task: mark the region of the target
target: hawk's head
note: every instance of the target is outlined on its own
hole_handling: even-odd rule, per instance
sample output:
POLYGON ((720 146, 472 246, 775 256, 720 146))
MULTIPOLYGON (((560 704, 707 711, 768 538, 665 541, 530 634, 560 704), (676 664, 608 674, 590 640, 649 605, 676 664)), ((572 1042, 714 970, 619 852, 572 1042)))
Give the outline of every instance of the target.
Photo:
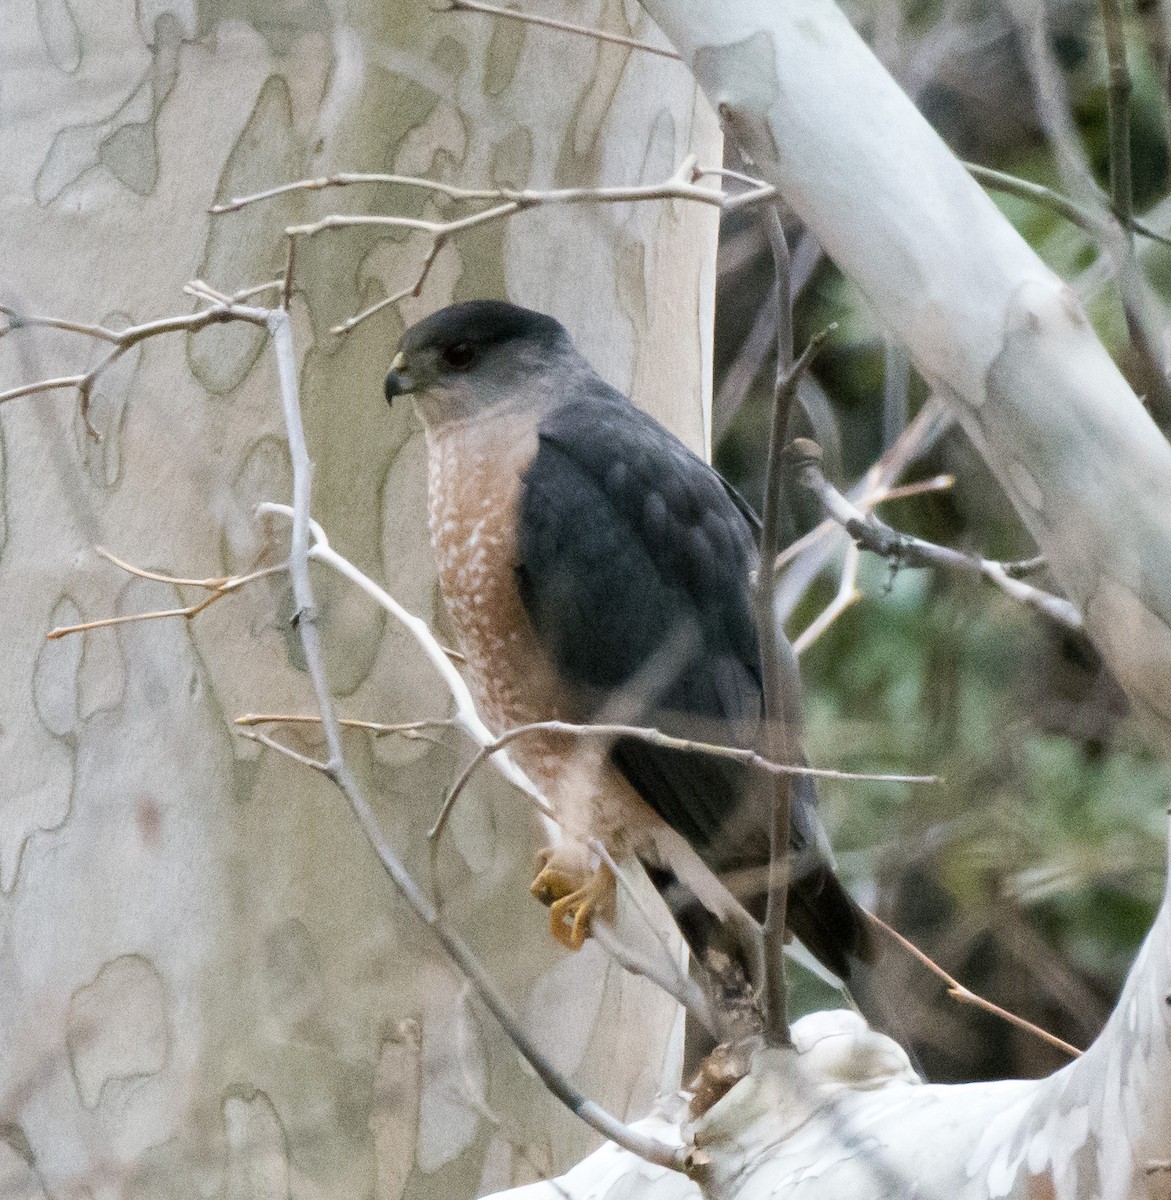
POLYGON ((398 395, 411 394, 425 423, 432 427, 475 416, 500 405, 544 406, 557 400, 563 392, 566 372, 575 373, 584 363, 577 354, 565 328, 552 317, 500 301, 471 301, 444 308, 405 331, 385 383, 386 398, 391 404, 398 395))

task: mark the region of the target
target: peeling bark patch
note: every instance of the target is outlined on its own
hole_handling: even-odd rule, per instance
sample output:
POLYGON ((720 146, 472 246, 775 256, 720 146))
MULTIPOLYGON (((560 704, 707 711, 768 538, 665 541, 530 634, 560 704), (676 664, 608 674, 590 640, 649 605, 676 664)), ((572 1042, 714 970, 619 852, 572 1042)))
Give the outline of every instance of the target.
POLYGON ((527 26, 521 21, 493 20, 493 29, 485 56, 484 93, 491 97, 499 96, 511 85, 516 73, 527 36, 527 26))
POLYGON ((458 79, 467 68, 468 60, 467 51, 463 44, 453 37, 445 35, 437 41, 431 53, 431 60, 439 71, 458 79))
POLYGON ((75 991, 69 1006, 66 1028, 66 1046, 75 1083, 82 1104, 91 1109, 98 1106, 108 1086, 145 1078, 160 1072, 169 1060, 171 1035, 163 982, 153 964, 139 955, 126 955, 105 964, 91 983, 75 991))
POLYGON ((147 71, 113 115, 95 123, 71 125, 58 131, 36 177, 34 192, 38 204, 47 205, 90 170, 101 165, 129 189, 139 195, 149 195, 157 184, 159 168, 155 124, 177 78, 181 28, 174 15, 165 12, 155 21, 151 63, 147 71))
POLYGON ((202 0, 198 5, 198 35, 203 36, 213 32, 220 23, 228 21, 244 21, 264 39, 273 56, 286 56, 300 36, 312 32, 331 33, 335 20, 325 0, 301 0, 297 3, 287 3, 283 0, 202 0))
POLYGON ((490 169, 490 177, 494 187, 518 190, 524 190, 530 182, 533 158, 533 137, 529 128, 519 124, 493 145, 490 169))
POLYGON ((1026 1200, 1056 1200, 1056 1192, 1050 1173, 1041 1173, 1039 1174, 1030 1174, 1027 1179, 1026 1192, 1026 1200))
POLYGON ((451 1001, 449 1008, 435 1003, 425 1014, 421 1047, 421 1068, 423 1083, 417 1141, 417 1163, 420 1171, 428 1175, 456 1158, 476 1139, 481 1119, 477 1101, 483 1102, 486 1087, 487 1063, 479 1024, 448 976, 443 976, 451 1001))
MULTIPOLYGON (((4 789, 0 796, 0 892, 9 893, 15 888, 25 845, 35 833, 61 829, 70 815, 76 771, 77 731, 79 720, 79 676, 84 648, 81 637, 42 642, 33 665, 31 705, 41 726, 56 741, 40 742, 37 755, 28 754, 27 735, 19 725, 0 731, 0 756, 7 764, 4 789)), ((63 594, 49 615, 45 627, 77 623, 81 614, 72 597, 63 594)))
MULTIPOLYGON (((296 179, 301 172, 302 152, 293 128, 292 98, 286 78, 272 74, 264 83, 225 164, 214 195, 216 203, 269 186, 273 180, 296 179)), ((205 252, 197 275, 231 291, 260 279, 279 277, 284 265, 283 226, 293 222, 297 209, 289 198, 210 221, 205 252)), ((265 346, 266 331, 239 322, 187 336, 188 358, 192 372, 203 388, 215 395, 225 395, 243 382, 265 346)))
POLYGON ((619 254, 616 278, 618 297, 622 309, 631 319, 636 329, 642 329, 646 327, 648 310, 646 284, 646 248, 641 239, 631 239, 624 244, 619 254))
POLYGON ((376 1175, 375 1197, 379 1200, 402 1200, 414 1163, 415 1146, 418 1133, 421 1096, 421 1032, 417 1020, 408 1019, 400 1022, 392 1035, 383 1043, 374 1072, 372 1111, 368 1122, 373 1137, 376 1175))
POLYGON ((1171 718, 1171 628, 1161 615, 1149 608, 1138 595, 1120 583, 1103 578, 1092 592, 1086 611, 1087 624, 1124 689, 1132 699, 1164 720, 1171 718), (1142 647, 1142 653, 1135 653, 1135 647, 1142 647))
POLYGON ((307 1033, 322 1005, 324 998, 324 979, 319 957, 309 932, 300 920, 290 917, 268 932, 264 941, 264 966, 270 1011, 288 1033, 307 1033))
POLYGON ((46 51, 53 64, 64 73, 71 74, 79 67, 82 55, 82 43, 76 19, 68 0, 37 0, 37 22, 46 51))
POLYGON ((262 1090, 244 1096, 229 1096, 224 1100, 222 1112, 228 1150, 227 1177, 224 1195, 233 1200, 286 1200, 291 1194, 288 1137, 271 1098, 262 1090))
MULTIPOLYGON (((33 699, 38 716, 47 730, 57 738, 66 738, 74 734, 78 721, 77 684, 83 646, 83 635, 44 642, 38 653, 33 673, 33 699)), ((50 616, 50 627, 75 624, 81 620, 80 610, 71 597, 64 596, 55 605, 50 616)))
POLYGON ((769 111, 780 95, 776 69, 777 57, 772 34, 762 30, 741 41, 718 46, 702 46, 694 54, 693 69, 696 78, 702 82, 705 93, 717 107, 763 115, 769 111))

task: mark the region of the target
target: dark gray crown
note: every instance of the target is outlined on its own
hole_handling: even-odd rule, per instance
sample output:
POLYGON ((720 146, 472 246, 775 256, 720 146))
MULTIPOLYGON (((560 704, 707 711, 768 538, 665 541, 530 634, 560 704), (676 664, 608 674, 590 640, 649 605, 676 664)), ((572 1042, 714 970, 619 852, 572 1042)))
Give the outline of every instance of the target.
POLYGON ((569 335, 563 326, 551 316, 501 301, 477 300, 452 305, 435 312, 406 331, 399 348, 408 353, 426 347, 444 348, 467 342, 481 349, 514 340, 524 340, 542 347, 568 343, 569 335))

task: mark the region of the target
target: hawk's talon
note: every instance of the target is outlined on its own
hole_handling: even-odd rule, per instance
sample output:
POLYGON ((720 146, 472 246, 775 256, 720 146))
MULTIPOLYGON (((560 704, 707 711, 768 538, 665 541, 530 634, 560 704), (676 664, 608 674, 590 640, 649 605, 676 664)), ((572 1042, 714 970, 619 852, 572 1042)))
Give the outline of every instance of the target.
POLYGON ((550 930, 555 939, 571 950, 579 950, 590 935, 591 925, 595 915, 612 922, 616 904, 616 882, 613 874, 605 863, 590 871, 557 850, 547 849, 540 853, 541 868, 531 886, 532 895, 550 908, 550 930))

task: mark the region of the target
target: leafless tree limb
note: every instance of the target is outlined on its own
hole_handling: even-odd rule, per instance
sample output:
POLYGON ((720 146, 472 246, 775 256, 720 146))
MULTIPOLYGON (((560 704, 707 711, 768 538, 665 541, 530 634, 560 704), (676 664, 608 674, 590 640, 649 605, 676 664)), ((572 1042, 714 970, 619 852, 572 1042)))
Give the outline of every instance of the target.
POLYGON ((1082 617, 1069 601, 1020 580, 1021 564, 1003 563, 970 555, 898 532, 870 513, 865 513, 834 488, 822 472, 820 448, 807 439, 798 439, 793 446, 795 468, 801 481, 818 496, 826 513, 847 531, 860 548, 886 557, 897 565, 943 567, 977 573, 994 583, 1005 593, 1044 614, 1069 629, 1082 629, 1082 617))
MULTIPOLYGON (((791 408, 799 381, 830 331, 817 334, 793 363, 788 245, 776 209, 769 213, 769 235, 776 271, 778 302, 778 362, 763 509, 760 554, 762 564, 774 563, 778 555, 782 464, 791 408)), ((772 1045, 789 1044, 784 956, 791 814, 790 785, 783 773, 774 787, 768 896, 763 932, 766 984, 764 1000, 766 1036, 772 1045)), ((762 666, 766 735, 769 757, 779 763, 792 764, 796 757, 789 735, 796 716, 786 708, 792 703, 782 664, 776 617, 776 572, 762 567, 758 574, 754 603, 762 666)))
POLYGON ((319 178, 296 181, 232 199, 209 210, 214 216, 234 212, 252 204, 297 191, 312 191, 363 184, 392 184, 425 190, 456 202, 487 202, 491 207, 446 221, 378 214, 328 215, 314 222, 289 227, 285 230, 289 245, 284 284, 286 303, 293 285, 297 241, 329 230, 358 227, 401 229, 425 233, 432 242, 413 283, 333 327, 332 332, 343 334, 385 308, 409 296, 419 294, 443 246, 456 235, 542 205, 588 203, 622 203, 672 199, 692 200, 730 211, 775 198, 775 189, 740 173, 697 166, 695 156, 687 156, 670 178, 658 184, 594 188, 537 189, 472 189, 415 177, 381 173, 342 173, 319 178), (745 185, 748 190, 729 195, 721 189, 703 186, 697 181, 707 176, 727 177, 745 185))
POLYGON ((132 347, 149 338, 172 332, 195 333, 211 325, 235 321, 264 325, 267 315, 265 310, 245 307, 235 302, 217 303, 211 307, 188 315, 164 318, 114 331, 100 326, 64 321, 56 318, 22 317, 7 308, 1 310, 10 318, 9 331, 22 327, 40 326, 71 331, 112 344, 110 352, 90 371, 26 384, 0 392, 0 404, 26 396, 56 390, 77 388, 80 396, 81 415, 90 436, 97 442, 102 439, 89 420, 89 406, 93 387, 104 372, 132 347))
POLYGON ((610 740, 630 738, 664 748, 701 753, 746 764, 778 776, 801 775, 839 780, 914 783, 936 783, 939 777, 856 773, 777 762, 752 750, 674 737, 652 728, 613 723, 579 724, 551 720, 514 726, 481 746, 476 755, 450 790, 437 820, 427 835, 432 838, 440 836, 452 809, 478 767, 498 754, 514 741, 537 733, 550 733, 610 740))
POLYGON ((912 942, 874 914, 867 913, 871 921, 947 985, 948 995, 960 1002, 979 1008, 1035 1036, 1073 1058, 1079 1058, 1083 1052, 1076 1047, 1029 1021, 976 994, 958 981, 912 942))
POLYGON ((284 563, 266 567, 241 576, 200 579, 182 578, 143 569, 122 560, 98 545, 95 549, 98 554, 123 570, 138 577, 179 587, 198 587, 211 593, 201 600, 184 607, 104 618, 51 630, 45 635, 47 639, 54 640, 95 629, 150 620, 177 617, 191 619, 225 596, 254 581, 287 571, 288 565, 284 563))

